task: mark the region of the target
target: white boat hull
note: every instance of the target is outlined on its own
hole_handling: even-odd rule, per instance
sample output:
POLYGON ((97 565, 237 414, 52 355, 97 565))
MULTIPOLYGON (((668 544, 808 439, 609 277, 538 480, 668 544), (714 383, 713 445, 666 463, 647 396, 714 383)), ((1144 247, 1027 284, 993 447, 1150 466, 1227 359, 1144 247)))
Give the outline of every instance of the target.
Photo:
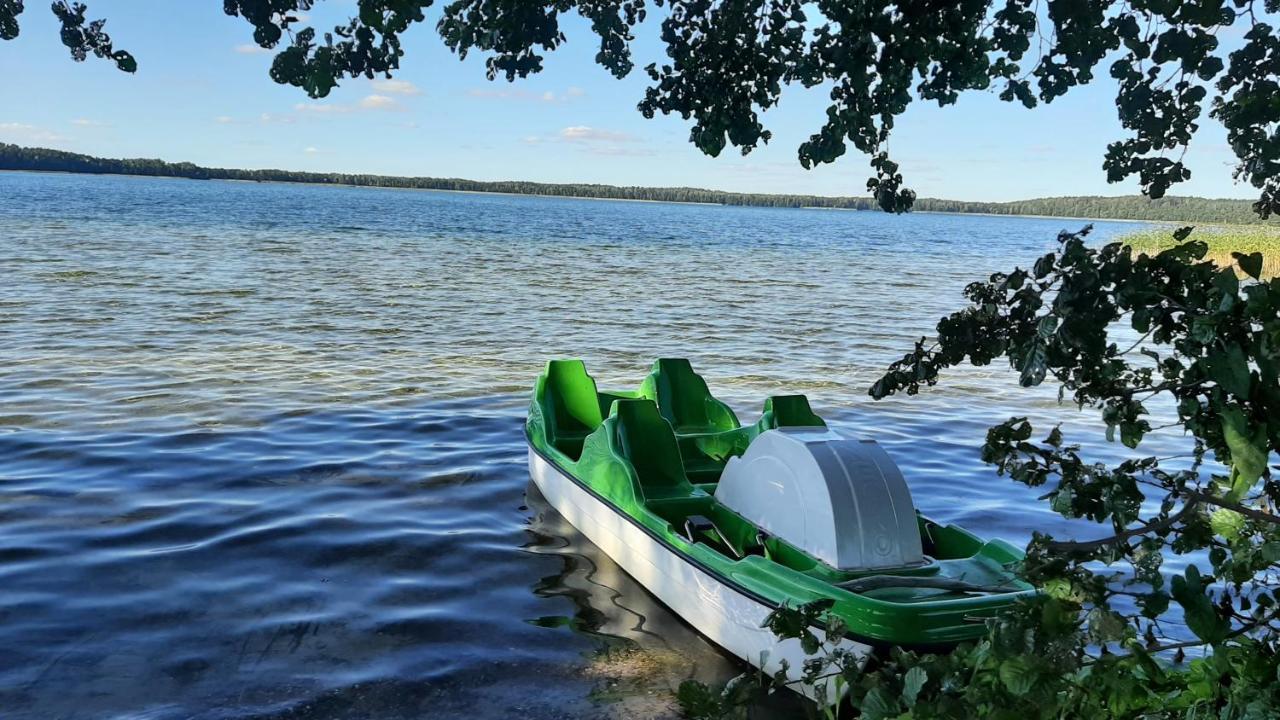
MULTIPOLYGON (((530 448, 529 467, 534 481, 549 504, 630 575, 663 603, 706 637, 735 656, 771 675, 778 672, 784 659, 788 666, 788 680, 798 681, 806 658, 798 639, 780 640, 762 624, 774 608, 726 584, 687 561, 626 517, 614 510, 530 448)), ((839 646, 865 658, 872 652, 870 646, 844 639, 839 646)), ((791 687, 813 698, 812 690, 794 682, 791 687)), ((827 686, 827 697, 835 699, 834 684, 827 686)))

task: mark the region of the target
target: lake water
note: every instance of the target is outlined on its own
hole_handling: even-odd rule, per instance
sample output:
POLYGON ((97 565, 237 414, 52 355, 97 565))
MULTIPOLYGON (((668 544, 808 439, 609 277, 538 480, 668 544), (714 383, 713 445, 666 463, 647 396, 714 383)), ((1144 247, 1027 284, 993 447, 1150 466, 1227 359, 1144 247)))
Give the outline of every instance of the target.
MULTIPOLYGON (((749 422, 768 393, 804 392, 834 427, 880 440, 904 469, 918 506, 940 520, 1022 544, 1033 530, 1071 531, 1027 490, 997 476, 977 459, 984 428, 1015 414, 1060 417, 1053 389, 1023 392, 1005 366, 952 372, 943 386, 914 398, 873 403, 864 392, 880 371, 962 301, 961 288, 995 270, 1026 266, 1082 221, 741 208, 157 179, 0 173, 0 718, 644 718, 670 715, 669 689, 685 677, 724 681, 741 669, 664 610, 545 506, 529 484, 522 431, 527 389, 548 357, 582 356, 603 386, 633 387, 657 356, 686 356, 749 422)), ((1106 461, 1116 457, 1092 415, 1069 419, 1063 429, 1106 461)), ((1098 222, 1096 237, 1106 239, 1136 226, 1098 222)))

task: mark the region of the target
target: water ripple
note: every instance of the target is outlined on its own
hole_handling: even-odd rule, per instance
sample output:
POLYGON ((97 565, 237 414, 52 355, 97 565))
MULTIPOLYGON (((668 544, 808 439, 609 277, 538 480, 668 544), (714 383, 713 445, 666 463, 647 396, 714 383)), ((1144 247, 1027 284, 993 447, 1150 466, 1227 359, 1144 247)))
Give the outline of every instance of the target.
MULTIPOLYGON (((1061 415, 1051 395, 1021 392, 1000 368, 952 372, 941 389, 911 400, 871 403, 864 391, 876 374, 959 302, 962 286, 987 272, 1033 261, 1071 221, 730 208, 153 179, 0 174, 0 269, 0 649, 0 709, 9 718, 671 717, 668 689, 687 676, 722 680, 738 670, 573 532, 529 487, 521 429, 526 389, 548 356, 584 356, 603 385, 632 386, 656 355, 688 356, 744 418, 753 418, 770 392, 806 392, 836 426, 879 439, 903 466, 922 509, 985 534, 1024 541, 1032 528, 1072 531, 1020 489, 979 464, 976 453, 986 427, 1012 414, 1061 415)), ((1073 439, 1098 439, 1090 418, 1063 425, 1073 439)), ((1095 443, 1100 459, 1115 458, 1116 448, 1095 443)))

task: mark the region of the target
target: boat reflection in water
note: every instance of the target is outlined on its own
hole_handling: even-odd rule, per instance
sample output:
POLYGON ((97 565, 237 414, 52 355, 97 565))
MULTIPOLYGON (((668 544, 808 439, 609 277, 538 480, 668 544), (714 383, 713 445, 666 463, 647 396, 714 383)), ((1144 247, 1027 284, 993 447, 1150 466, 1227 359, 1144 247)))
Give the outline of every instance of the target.
MULTIPOLYGON (((543 577, 531 590, 541 598, 567 597, 574 606, 573 616, 546 616, 530 619, 530 623, 547 627, 565 627, 601 640, 601 649, 586 670, 598 677, 597 699, 619 703, 615 717, 679 716, 659 713, 675 713, 674 692, 685 679, 693 679, 717 688, 749 668, 726 655, 658 601, 551 507, 532 481, 526 487, 530 539, 522 548, 531 553, 556 556, 562 560, 561 572, 543 577)), ((778 693, 752 708, 752 719, 771 720, 797 716, 802 701, 795 693, 778 693)))

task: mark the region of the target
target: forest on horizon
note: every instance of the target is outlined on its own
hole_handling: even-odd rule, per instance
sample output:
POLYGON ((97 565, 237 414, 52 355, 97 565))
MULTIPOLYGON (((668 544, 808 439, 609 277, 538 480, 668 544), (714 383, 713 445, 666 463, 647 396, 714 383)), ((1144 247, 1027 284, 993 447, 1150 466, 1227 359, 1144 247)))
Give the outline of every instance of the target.
MULTIPOLYGON (((767 207, 877 210, 876 201, 872 197, 829 196, 798 194, 742 193, 687 187, 653 187, 576 183, 546 183, 523 181, 480 181, 456 178, 415 177, 352 173, 321 173, 271 169, 236 169, 204 167, 187 162, 174 163, 149 158, 111 159, 58 150, 0 143, 0 170, 109 174, 203 179, 322 184, 609 199, 699 203, 767 207)), ((1139 195, 1121 196, 1071 196, 1038 198, 1007 202, 989 202, 918 198, 913 206, 915 211, 971 214, 1024 215, 1101 219, 1252 225, 1277 225, 1274 221, 1263 221, 1253 212, 1251 200, 1169 196, 1155 200, 1139 195)))

